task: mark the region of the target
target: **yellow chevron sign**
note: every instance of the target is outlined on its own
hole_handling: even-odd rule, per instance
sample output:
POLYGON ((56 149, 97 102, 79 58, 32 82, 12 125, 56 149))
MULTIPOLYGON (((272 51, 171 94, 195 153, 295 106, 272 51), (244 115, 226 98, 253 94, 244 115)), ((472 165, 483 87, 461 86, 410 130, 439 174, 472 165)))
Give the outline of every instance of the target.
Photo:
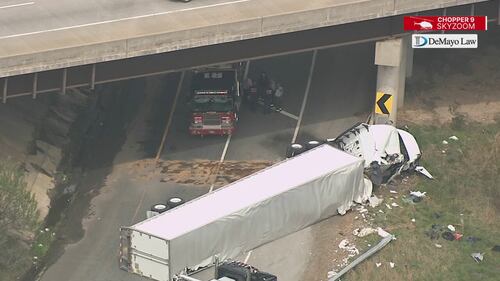
POLYGON ((386 94, 382 92, 377 92, 376 94, 375 113, 382 114, 391 114, 392 110, 393 96, 389 94, 386 94))

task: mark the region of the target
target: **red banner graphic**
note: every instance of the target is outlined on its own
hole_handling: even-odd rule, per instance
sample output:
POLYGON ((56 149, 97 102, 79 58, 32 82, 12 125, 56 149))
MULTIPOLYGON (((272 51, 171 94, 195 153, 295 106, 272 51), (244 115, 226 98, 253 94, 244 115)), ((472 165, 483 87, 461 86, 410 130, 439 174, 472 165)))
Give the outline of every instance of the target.
POLYGON ((404 16, 404 31, 413 30, 487 30, 487 16, 404 16))

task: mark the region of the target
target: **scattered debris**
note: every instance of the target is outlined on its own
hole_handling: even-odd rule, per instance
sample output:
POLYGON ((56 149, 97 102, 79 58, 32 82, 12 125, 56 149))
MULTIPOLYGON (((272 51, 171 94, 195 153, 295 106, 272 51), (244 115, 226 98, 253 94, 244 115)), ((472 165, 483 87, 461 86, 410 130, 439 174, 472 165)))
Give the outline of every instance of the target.
POLYGON ((335 271, 332 270, 328 272, 327 277, 327 278, 331 278, 337 274, 335 271))
POLYGON ((410 194, 411 196, 418 197, 424 197, 426 196, 426 192, 416 191, 411 191, 410 194))
POLYGON ((452 225, 448 225, 447 227, 450 231, 455 232, 456 230, 454 226, 452 225))
POLYGON ((390 204, 392 205, 391 206, 395 207, 399 207, 400 206, 396 203, 394 202, 390 204))
MULTIPOLYGON (((416 171, 429 178, 430 179, 434 179, 432 175, 422 166, 418 166, 415 168, 415 172, 416 171)), ((442 152, 445 153, 444 149, 442 152)))
MULTIPOLYGON (((385 246, 391 241, 396 238, 394 236, 385 231, 380 228, 377 228, 378 234, 384 238, 376 245, 369 249, 344 268, 331 278, 330 277, 329 281, 333 281, 337 280, 341 277, 347 272, 366 259, 374 254, 385 246)), ((381 265, 377 265, 378 268, 381 265)), ((348 245, 343 245, 346 246, 348 245)))
POLYGON ((370 207, 374 208, 380 205, 383 201, 383 199, 381 199, 374 195, 372 195, 369 199, 369 203, 370 207))
POLYGON ((438 248, 442 248, 442 245, 441 244, 437 244, 436 242, 435 246, 438 248))
POLYGON ((384 213, 383 210, 378 210, 379 213, 384 213))
POLYGON ((389 206, 391 205, 385 204, 388 209, 393 209, 389 206))
POLYGON ((395 263, 391 262, 389 262, 391 268, 394 268, 395 267, 395 263))
POLYGON ((398 192, 394 190, 389 190, 390 193, 397 194, 398 192))
POLYGON ((449 139, 456 141, 459 139, 459 138, 454 135, 452 136, 450 136, 449 139))
POLYGON ((457 240, 461 240, 461 239, 463 236, 464 235, 458 232, 455 232, 454 235, 454 239, 457 240))
POLYGON ((416 221, 413 217, 411 220, 414 224, 416 221))
POLYGON ((377 268, 381 266, 383 264, 379 263, 375 263, 375 264, 377 268))
POLYGON ((339 245, 339 248, 345 250, 349 253, 349 257, 352 257, 359 254, 359 250, 357 249, 355 245, 350 244, 350 242, 346 239, 345 239, 341 241, 339 245))
POLYGON ((446 232, 443 232, 441 236, 442 236, 443 239, 450 241, 454 241, 455 239, 455 237, 453 233, 449 231, 444 231, 446 232))
POLYGON ((483 255, 485 254, 481 253, 472 253, 471 255, 474 260, 479 263, 479 262, 483 261, 484 256, 483 255))
POLYGON ((448 143, 445 139, 444 141, 443 139, 442 144, 447 145, 448 143))
POLYGON ((413 203, 420 203, 418 202, 422 201, 426 194, 426 192, 415 191, 411 191, 410 194, 410 198, 413 203))

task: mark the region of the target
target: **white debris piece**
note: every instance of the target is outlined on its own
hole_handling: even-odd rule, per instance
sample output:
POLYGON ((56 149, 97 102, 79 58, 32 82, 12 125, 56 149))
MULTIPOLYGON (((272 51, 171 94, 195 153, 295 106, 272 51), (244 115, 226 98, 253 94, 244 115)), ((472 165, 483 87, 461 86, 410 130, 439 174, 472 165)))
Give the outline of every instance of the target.
POLYGON ((442 144, 447 145, 448 143, 445 139, 444 141, 443 139, 442 144))
POLYGON ((395 207, 399 207, 400 206, 396 203, 394 202, 390 204, 392 205, 391 206, 395 207))
POLYGON ((454 135, 452 136, 450 136, 449 139, 456 141, 459 139, 459 138, 454 135))
POLYGON ((377 230, 369 227, 361 229, 358 228, 353 231, 353 235, 357 236, 358 237, 364 237, 377 232, 377 230))
POLYGON ((442 248, 442 245, 440 244, 436 244, 434 245, 438 248, 442 248))
POLYGON ((394 190, 390 190, 390 193, 397 194, 398 192, 394 190))
POLYGON ((390 262, 389 263, 391 268, 394 268, 395 264, 396 263, 390 262))
POLYGON ((416 221, 413 217, 411 220, 412 222, 416 222, 416 221))
POLYGON ((383 264, 381 263, 375 263, 375 264, 377 268, 381 266, 383 264))
MULTIPOLYGON (((433 179, 433 176, 422 166, 418 166, 415 168, 415 172, 416 171, 422 174, 430 179, 433 179)), ((441 152, 446 153, 444 150, 441 152)))
POLYGON ((485 254, 481 253, 472 253, 471 255, 474 260, 479 263, 479 262, 483 261, 484 256, 483 255, 485 254))
POLYGON ((332 270, 328 272, 327 277, 329 279, 336 275, 337 273, 334 271, 332 270))
POLYGON ((385 204, 388 209, 392 209, 390 205, 386 204, 385 204))
POLYGON ((374 208, 380 205, 383 201, 383 199, 377 197, 377 196, 374 195, 369 198, 369 203, 370 207, 374 208))
POLYGON ((346 239, 345 239, 341 241, 339 245, 339 248, 348 252, 348 257, 353 257, 359 254, 359 250, 357 249, 355 245, 351 245, 349 241, 346 239))
POLYGON ((412 191, 411 190, 410 195, 417 197, 424 197, 426 196, 426 192, 416 191, 412 191))
POLYGON ((379 213, 384 213, 383 210, 378 210, 379 213))
POLYGON ((447 227, 450 231, 455 232, 456 230, 454 226, 452 225, 448 225, 447 227))

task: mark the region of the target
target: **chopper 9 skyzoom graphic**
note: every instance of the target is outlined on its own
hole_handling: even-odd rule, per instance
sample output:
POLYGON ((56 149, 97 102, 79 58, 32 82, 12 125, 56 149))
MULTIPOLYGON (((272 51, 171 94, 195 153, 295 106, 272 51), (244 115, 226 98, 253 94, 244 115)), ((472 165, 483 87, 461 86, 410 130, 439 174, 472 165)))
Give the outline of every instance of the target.
POLYGON ((415 30, 474 30, 480 30, 484 31, 487 30, 487 16, 404 16, 404 31, 415 30))

